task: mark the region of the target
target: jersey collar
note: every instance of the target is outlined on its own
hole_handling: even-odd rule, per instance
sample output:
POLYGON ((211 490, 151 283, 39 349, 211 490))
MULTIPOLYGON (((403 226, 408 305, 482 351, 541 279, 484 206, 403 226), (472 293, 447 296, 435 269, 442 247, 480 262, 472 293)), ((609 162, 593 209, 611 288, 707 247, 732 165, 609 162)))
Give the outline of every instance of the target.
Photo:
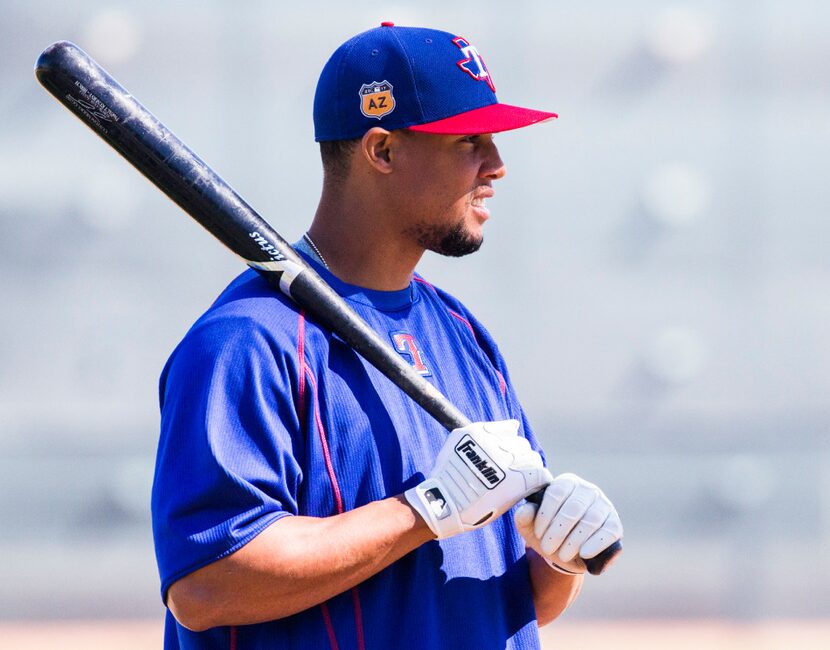
POLYGON ((302 239, 293 245, 294 249, 303 256, 323 279, 330 286, 342 297, 348 300, 369 306, 382 311, 395 311, 407 308, 415 302, 417 294, 412 280, 406 288, 395 291, 379 291, 353 285, 343 282, 328 270, 310 247, 302 239))

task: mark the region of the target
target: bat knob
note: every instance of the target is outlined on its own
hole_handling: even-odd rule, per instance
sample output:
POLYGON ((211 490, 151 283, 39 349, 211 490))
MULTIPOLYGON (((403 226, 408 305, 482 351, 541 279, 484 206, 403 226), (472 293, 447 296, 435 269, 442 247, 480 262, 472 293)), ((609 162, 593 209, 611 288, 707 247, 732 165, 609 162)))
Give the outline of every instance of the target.
POLYGON ((598 575, 604 572, 616 559, 622 551, 622 546, 621 541, 617 540, 609 547, 594 557, 584 560, 588 572, 592 575, 598 575))
MULTIPOLYGON (((622 551, 622 546, 621 541, 617 540, 616 542, 595 556, 584 560, 588 572, 592 575, 600 575, 613 563, 622 551)), ((528 496, 526 500, 539 506, 541 503, 544 490, 541 490, 528 496)))

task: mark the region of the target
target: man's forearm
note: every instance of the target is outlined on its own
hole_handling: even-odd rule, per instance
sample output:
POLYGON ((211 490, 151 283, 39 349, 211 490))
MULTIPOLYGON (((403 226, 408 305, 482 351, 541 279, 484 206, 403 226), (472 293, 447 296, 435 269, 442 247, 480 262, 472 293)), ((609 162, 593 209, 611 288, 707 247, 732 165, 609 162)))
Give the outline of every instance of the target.
POLYGON ((179 622, 192 630, 201 630, 220 625, 243 625, 278 619, 312 607, 362 582, 435 536, 402 497, 393 497, 363 506, 342 514, 325 518, 291 516, 281 518, 236 552, 194 572, 174 583, 168 591, 168 605, 179 622))
POLYGON ((527 554, 529 563, 534 603, 536 610, 537 622, 540 627, 549 623, 559 616, 576 599, 583 584, 583 575, 572 576, 561 573, 551 568, 540 555, 528 547, 527 554))

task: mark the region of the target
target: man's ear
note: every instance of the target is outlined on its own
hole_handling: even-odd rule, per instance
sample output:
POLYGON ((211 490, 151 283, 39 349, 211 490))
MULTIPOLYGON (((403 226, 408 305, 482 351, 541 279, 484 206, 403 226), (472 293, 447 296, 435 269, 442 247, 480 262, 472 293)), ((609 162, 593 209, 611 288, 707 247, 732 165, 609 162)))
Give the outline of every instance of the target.
POLYGON ((365 133, 361 140, 360 147, 361 153, 369 165, 376 171, 380 173, 387 174, 392 173, 392 159, 391 148, 395 139, 392 133, 380 127, 374 127, 365 133))

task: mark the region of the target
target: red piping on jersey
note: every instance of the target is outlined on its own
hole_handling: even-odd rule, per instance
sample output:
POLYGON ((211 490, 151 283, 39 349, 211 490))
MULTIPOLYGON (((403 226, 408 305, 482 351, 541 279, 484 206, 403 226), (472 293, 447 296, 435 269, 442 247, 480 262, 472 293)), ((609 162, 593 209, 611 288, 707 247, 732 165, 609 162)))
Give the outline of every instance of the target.
POLYGON ((435 291, 435 287, 430 283, 422 278, 418 276, 413 276, 413 280, 420 283, 425 285, 434 291, 435 291))
POLYGON ((476 343, 478 343, 475 334, 474 330, 470 322, 465 318, 456 312, 448 308, 449 313, 458 320, 465 324, 469 329, 476 343))
POLYGON ((335 473, 325 430, 321 419, 317 396, 317 387, 316 380, 311 370, 306 365, 305 370, 308 376, 309 383, 312 389, 314 398, 313 410, 316 424, 317 426, 327 472, 333 492, 335 500, 335 505, 337 514, 342 514, 344 510, 340 488, 335 473))
MULTIPOLYGON (((453 310, 448 308, 449 313, 458 320, 465 324, 469 329, 475 342, 480 347, 473 327, 467 319, 453 310)), ((502 373, 498 369, 494 367, 499 383, 499 387, 503 397, 506 395, 506 382, 502 373)))
MULTIPOLYGON (((304 355, 305 349, 305 317, 304 310, 300 311, 298 323, 298 359, 300 371, 299 387, 300 417, 304 421, 305 407, 305 379, 306 373, 313 392, 314 401, 313 405, 315 421, 318 430, 325 463, 335 501, 336 514, 342 514, 344 510, 342 495, 332 461, 326 433, 321 417, 318 400, 316 380, 313 373, 306 364, 304 355)), ((358 650, 365 650, 365 641, 362 616, 362 609, 360 604, 358 588, 355 586, 351 591, 353 600, 355 623, 358 646, 358 650)), ((332 650, 340 650, 327 603, 323 602, 320 606, 332 650)))
MULTIPOLYGON (((305 377, 307 370, 304 353, 305 351, 305 317, 304 310, 301 310, 298 318, 298 339, 297 350, 299 370, 299 384, 298 388, 299 406, 298 412, 301 423, 305 421, 306 405, 305 382, 305 377)), ((320 606, 330 645, 333 650, 339 650, 339 647, 328 608, 327 603, 323 602, 320 606)), ((327 470, 330 466, 330 460, 328 457, 327 446, 323 437, 326 458, 327 470)), ((231 650, 236 650, 235 643, 235 636, 232 636, 232 645, 231 650)))
MULTIPOLYGON (((447 307, 448 312, 455 318, 466 325, 469 329, 477 346, 479 344, 473 327, 469 320, 453 310, 447 307)), ((502 373, 498 369, 494 368, 499 380, 499 385, 502 395, 506 396, 507 387, 506 382, 502 373)), ((413 280, 425 285, 437 293, 435 287, 425 280, 417 276, 413 276, 413 280)))
POLYGON ((356 586, 351 589, 355 616, 355 622, 358 647, 359 650, 365 650, 365 642, 362 615, 362 610, 360 602, 358 588, 356 586))
POLYGON ((332 650, 339 650, 339 647, 331 618, 328 608, 327 603, 323 602, 320 606, 332 650))
POLYGON ((230 650, 237 650, 237 626, 231 626, 229 632, 229 646, 230 650))
POLYGON ((298 319, 298 339, 297 352, 299 367, 299 384, 298 389, 299 405, 298 414, 301 423, 305 418, 305 374, 306 370, 304 354, 305 342, 305 319, 304 310, 301 310, 298 319))
POLYGON ((496 370, 497 376, 498 374, 500 388, 503 396, 504 394, 505 396, 507 385, 506 387, 506 382, 502 373, 498 370, 496 370))
MULTIPOLYGON (((445 306, 445 307, 452 316, 466 325, 469 329, 473 337, 474 341, 478 344, 474 329, 470 322, 464 317, 455 311, 445 306)), ((437 294, 437 291, 435 287, 424 279, 417 276, 413 276, 413 280, 426 286, 437 294)))

